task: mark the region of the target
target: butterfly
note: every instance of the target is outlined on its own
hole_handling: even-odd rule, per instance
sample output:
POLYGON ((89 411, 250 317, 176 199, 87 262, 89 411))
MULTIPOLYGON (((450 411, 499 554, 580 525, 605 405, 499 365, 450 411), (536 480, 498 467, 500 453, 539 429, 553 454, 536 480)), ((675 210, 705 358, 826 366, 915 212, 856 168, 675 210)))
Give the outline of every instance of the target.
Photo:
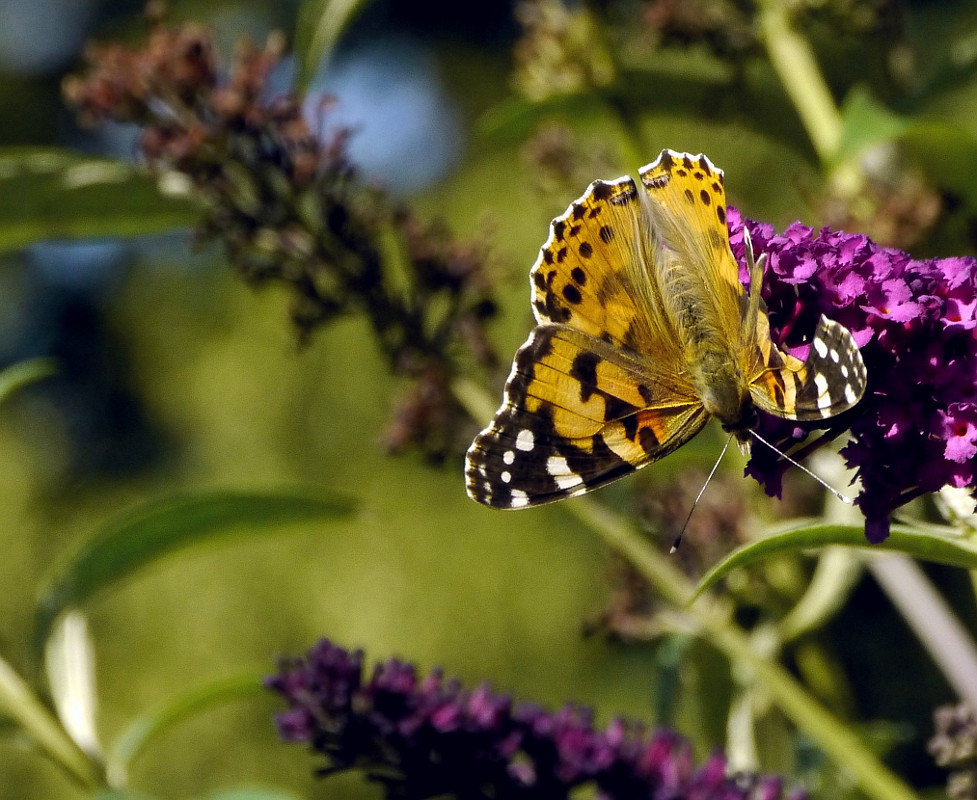
POLYGON ((553 224, 529 276, 536 327, 516 354, 501 406, 490 425, 476 437, 466 456, 467 493, 478 502, 497 508, 523 508, 582 494, 668 455, 696 435, 713 416, 746 447, 760 412, 791 420, 823 420, 853 407, 864 393, 868 375, 850 331, 822 315, 804 362, 773 344, 766 307, 760 295, 764 257, 754 260, 748 233, 746 239, 751 292, 745 292, 729 243, 723 173, 702 154, 694 156, 665 149, 655 161, 639 170, 640 188, 629 175, 612 181, 596 180, 553 224))

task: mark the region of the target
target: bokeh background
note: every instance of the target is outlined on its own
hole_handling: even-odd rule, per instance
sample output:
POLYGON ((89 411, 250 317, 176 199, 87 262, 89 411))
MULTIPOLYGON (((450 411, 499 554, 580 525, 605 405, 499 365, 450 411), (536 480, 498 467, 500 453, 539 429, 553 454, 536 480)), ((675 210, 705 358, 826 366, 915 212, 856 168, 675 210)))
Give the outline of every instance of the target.
MULTIPOLYGON (((106 520, 137 503, 188 489, 323 487, 359 498, 363 509, 351 520, 289 526, 270 535, 234 537, 174 555, 97 598, 86 608, 97 659, 100 732, 108 742, 134 718, 178 693, 243 670, 272 672, 277 655, 302 652, 321 635, 366 651, 368 661, 395 655, 554 706, 571 699, 595 707, 599 721, 620 714, 673 723, 694 740, 700 758, 723 744, 731 678, 721 661, 702 646, 686 643, 677 669, 675 649, 582 633, 607 608, 612 561, 593 536, 559 506, 505 516, 479 507, 465 497, 460 449, 437 464, 417 452, 388 455, 383 440, 403 384, 388 374, 365 321, 353 315, 321 329, 300 347, 281 289, 248 287, 231 272, 218 246, 196 247, 187 229, 126 240, 49 241, 4 254, 0 260, 0 364, 45 355, 58 359, 58 373, 11 398, 0 410, 0 641, 5 659, 28 671, 33 604, 46 574, 106 520)), ((309 90, 337 97, 332 119, 354 127, 349 153, 366 175, 460 236, 484 242, 492 254, 501 311, 490 332, 503 360, 523 341, 531 322, 525 278, 551 221, 592 180, 636 171, 607 140, 614 121, 591 109, 499 123, 513 94, 514 47, 521 34, 513 3, 418 3, 378 0, 365 6, 309 90), (536 124, 555 120, 580 154, 564 187, 547 185, 533 152, 536 124)), ((643 164, 665 147, 707 154, 724 171, 731 204, 780 228, 797 219, 816 226, 826 221, 826 170, 768 65, 760 58, 744 60, 739 78, 706 46, 663 48, 648 69, 637 133, 643 164)), ((865 30, 815 22, 812 32, 820 63, 839 102, 860 85, 899 114, 950 123, 977 136, 977 11, 971 2, 836 3, 879 14, 865 30)), ((136 131, 123 125, 81 129, 60 95, 63 75, 78 69, 87 38, 135 41, 146 31, 141 3, 85 0, 0 0, 0 144, 63 147, 130 160, 136 158, 136 131)), ((952 695, 881 592, 865 578, 824 635, 823 645, 852 682, 845 712, 916 787, 938 786, 943 777, 924 753, 932 708, 952 695)), ((317 781, 303 748, 280 746, 272 721, 277 699, 256 695, 176 727, 138 760, 131 785, 153 797, 204 797, 236 785, 278 786, 305 797, 378 796, 354 776, 317 781)), ((975 209, 964 188, 976 165, 962 165, 942 184, 939 155, 909 209, 937 203, 909 245, 920 254, 961 255, 973 252, 975 209)), ((242 35, 262 41, 271 29, 294 30, 297 2, 170 2, 170 17, 212 25, 226 57, 242 35)), ((0 800, 82 796, 63 774, 15 735, 0 736, 0 800)), ((710 465, 722 441, 716 430, 635 480, 653 485, 691 465, 710 465)), ((932 572, 973 628, 974 609, 959 571, 932 572)), ((596 3, 609 18, 634 11, 627 3, 596 3)), ((497 397, 506 370, 479 376, 497 397)), ((730 484, 754 505, 763 502, 745 482, 730 484)), ((627 509, 631 494, 614 488, 605 497, 627 509)), ((805 580, 802 562, 785 567, 786 580, 805 580)), ((735 477, 741 465, 734 457, 723 469, 735 477)), ((800 771, 796 758, 775 765, 800 771)))

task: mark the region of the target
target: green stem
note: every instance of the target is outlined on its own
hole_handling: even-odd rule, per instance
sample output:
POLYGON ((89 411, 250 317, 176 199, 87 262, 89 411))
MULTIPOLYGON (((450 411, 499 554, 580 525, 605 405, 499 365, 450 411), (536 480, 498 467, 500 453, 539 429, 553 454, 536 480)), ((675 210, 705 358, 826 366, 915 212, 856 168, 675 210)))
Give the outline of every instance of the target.
POLYGON ((32 740, 43 750, 77 782, 86 789, 91 790, 103 785, 101 768, 78 747, 55 718, 12 667, 4 660, 0 658, 0 712, 7 715, 20 725, 32 740))
MULTIPOLYGON (((802 730, 809 735, 830 758, 850 771, 863 791, 878 800, 920 800, 911 789, 883 765, 847 726, 833 716, 811 696, 809 692, 778 663, 757 653, 751 645, 748 635, 733 622, 726 606, 707 593, 684 610, 702 637, 726 655, 730 661, 746 665, 784 713, 802 730)), ((581 497, 567 506, 580 518, 589 524, 609 545, 627 558, 664 598, 677 605, 684 605, 692 595, 692 585, 678 569, 660 552, 649 545, 630 524, 609 510, 581 497)))
MULTIPOLYGON (((692 605, 693 586, 672 560, 653 547, 624 518, 584 496, 569 502, 564 506, 596 532, 607 544, 626 558, 652 585, 661 597, 675 607, 683 608, 686 618, 697 634, 721 651, 730 661, 745 665, 784 713, 836 763, 849 771, 865 794, 877 800, 920 800, 911 788, 885 767, 844 723, 833 716, 795 679, 777 662, 757 652, 752 645, 748 634, 733 621, 730 605, 709 593, 703 593, 692 605)), ((476 402, 477 390, 468 382, 455 395, 469 410, 492 405, 486 397, 476 402)))
POLYGON ((807 40, 791 28, 785 3, 780 0, 765 0, 761 5, 758 19, 761 37, 771 63, 794 106, 822 163, 829 163, 836 153, 842 137, 842 118, 818 66, 814 53, 807 40))
MULTIPOLYGON (((676 607, 684 608, 687 618, 701 636, 726 655, 729 660, 746 665, 787 716, 819 745, 822 751, 838 764, 848 769, 864 792, 877 800, 920 800, 913 790, 886 768, 844 724, 833 716, 811 696, 809 692, 778 663, 757 653, 751 645, 748 634, 733 622, 730 606, 708 593, 702 595, 690 606, 693 590, 692 584, 671 560, 646 542, 625 519, 583 496, 567 503, 566 507, 596 532, 607 544, 626 558, 655 588, 661 597, 676 607)), ((455 394, 461 403, 474 412, 493 405, 472 383, 466 381, 455 394)))

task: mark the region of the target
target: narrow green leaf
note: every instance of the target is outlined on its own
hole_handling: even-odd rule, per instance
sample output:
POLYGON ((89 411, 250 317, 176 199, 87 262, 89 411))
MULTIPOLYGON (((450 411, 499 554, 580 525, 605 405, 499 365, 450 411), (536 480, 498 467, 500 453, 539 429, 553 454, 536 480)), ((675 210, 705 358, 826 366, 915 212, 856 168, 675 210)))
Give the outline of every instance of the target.
POLYGON ((343 32, 365 6, 369 0, 304 0, 298 10, 294 40, 294 55, 297 66, 296 88, 300 93, 306 90, 320 63, 329 58, 343 32))
POLYGON ((197 715, 238 700, 267 692, 263 685, 264 675, 248 674, 218 681, 171 698, 166 704, 135 719, 115 742, 107 756, 107 770, 110 783, 122 785, 133 762, 148 746, 151 742, 180 723, 197 715))
POLYGON ((14 250, 37 241, 88 237, 131 236, 161 232, 192 224, 199 218, 199 210, 184 197, 167 195, 162 192, 156 179, 133 165, 122 161, 94 157, 52 148, 10 147, 0 149, 0 252, 14 250))
POLYGON ((50 358, 42 357, 15 363, 0 372, 0 402, 4 401, 10 395, 21 388, 56 372, 56 361, 50 358))
POLYGON ((105 524, 69 561, 54 572, 45 583, 38 604, 36 623, 36 646, 42 647, 53 622, 64 611, 83 602, 96 592, 131 575, 139 569, 176 550, 239 530, 255 533, 264 533, 290 523, 340 518, 350 515, 355 510, 355 502, 347 496, 331 494, 310 495, 282 493, 253 493, 221 491, 178 496, 140 506, 105 524))
POLYGON ((489 108, 478 120, 476 126, 477 133, 488 141, 511 142, 524 139, 538 124, 554 115, 571 121, 591 119, 597 114, 607 114, 606 100, 595 92, 556 94, 542 101, 534 101, 520 97, 510 97, 489 108))
POLYGON ((867 542, 862 526, 826 524, 807 525, 767 536, 739 547, 708 571, 698 583, 692 598, 694 600, 737 568, 750 565, 776 554, 837 545, 859 548, 869 552, 897 552, 927 561, 977 570, 977 545, 967 539, 953 538, 930 531, 924 531, 905 525, 893 525, 889 536, 882 544, 872 545, 867 542))

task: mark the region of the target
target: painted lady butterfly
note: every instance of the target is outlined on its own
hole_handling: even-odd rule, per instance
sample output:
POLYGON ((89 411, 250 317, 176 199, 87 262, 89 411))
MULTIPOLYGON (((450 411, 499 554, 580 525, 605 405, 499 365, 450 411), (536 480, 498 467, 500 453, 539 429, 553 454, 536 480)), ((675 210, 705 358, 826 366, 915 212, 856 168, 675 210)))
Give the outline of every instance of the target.
POLYGON ((751 293, 745 293, 729 243, 723 173, 706 158, 667 150, 639 172, 641 189, 630 176, 607 182, 598 180, 551 225, 550 233, 530 274, 536 327, 516 354, 500 410, 468 450, 466 476, 468 494, 480 503, 499 508, 522 508, 584 493, 667 455, 695 436, 712 416, 745 443, 760 411, 791 420, 818 420, 836 415, 858 403, 866 387, 866 371, 857 346, 846 328, 821 316, 805 363, 783 351, 771 341, 768 316, 759 292, 765 259, 754 262, 747 238, 751 293))

